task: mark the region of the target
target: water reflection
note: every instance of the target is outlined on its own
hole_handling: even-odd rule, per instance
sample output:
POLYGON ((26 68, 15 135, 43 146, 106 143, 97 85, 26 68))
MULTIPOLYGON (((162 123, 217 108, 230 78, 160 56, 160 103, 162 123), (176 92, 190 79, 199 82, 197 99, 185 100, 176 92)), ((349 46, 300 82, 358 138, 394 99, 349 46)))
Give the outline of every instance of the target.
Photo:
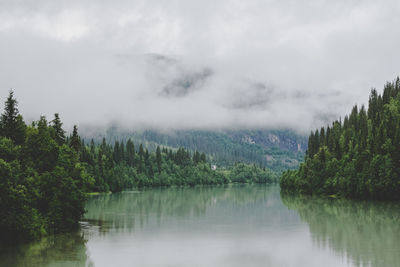
POLYGON ((104 195, 91 199, 87 206, 88 210, 86 217, 91 231, 87 247, 95 266, 230 266, 308 266, 353 266, 344 262, 342 258, 331 254, 329 250, 316 250, 311 243, 307 225, 301 222, 297 212, 286 208, 281 201, 278 187, 270 186, 229 186, 223 187, 172 188, 168 189, 153 189, 140 192, 125 192, 120 194, 104 195))
POLYGON ((236 217, 237 214, 231 214, 238 205, 242 206, 241 213, 245 213, 246 209, 250 213, 254 212, 253 208, 260 203, 265 203, 266 205, 273 206, 273 202, 280 203, 280 197, 276 187, 240 185, 236 186, 205 187, 185 188, 165 188, 151 189, 143 191, 135 191, 123 192, 118 194, 100 195, 91 199, 86 206, 88 211, 85 217, 85 221, 94 226, 96 226, 100 234, 105 234, 111 231, 133 231, 136 227, 141 228, 152 226, 160 226, 179 219, 200 221, 205 219, 207 211, 216 207, 229 218, 236 217))
POLYGON ((309 267, 366 266, 400 266, 400 232, 399 225, 400 213, 399 204, 360 202, 299 197, 285 195, 281 197, 279 188, 275 186, 223 186, 209 187, 154 189, 97 196, 90 199, 86 207, 88 211, 82 223, 80 232, 44 239, 38 242, 13 249, 0 250, 0 266, 165 266, 216 266, 220 267, 265 266, 305 266, 309 267))
POLYGON ((341 255, 346 257, 357 266, 373 266, 386 267, 400 266, 400 203, 394 203, 375 202, 344 200, 287 195, 283 194, 282 199, 283 203, 291 209, 296 210, 299 214, 302 220, 308 223, 312 239, 314 244, 319 247, 331 249, 341 255))
POLYGON ((39 241, 19 246, 7 247, 2 247, 0 255, 0 266, 33 266, 31 267, 40 266, 85 266, 83 267, 93 266, 87 254, 85 245, 87 241, 81 232, 73 232, 75 233, 62 234, 52 237, 48 237, 44 238, 39 241))

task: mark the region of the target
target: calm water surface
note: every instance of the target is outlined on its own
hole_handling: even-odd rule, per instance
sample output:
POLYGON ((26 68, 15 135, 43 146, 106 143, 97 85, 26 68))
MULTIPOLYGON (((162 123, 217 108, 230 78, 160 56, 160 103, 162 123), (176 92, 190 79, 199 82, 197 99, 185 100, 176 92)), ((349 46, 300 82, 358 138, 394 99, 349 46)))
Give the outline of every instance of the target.
POLYGON ((286 196, 281 196, 277 186, 230 186, 220 187, 153 189, 92 197, 87 204, 87 212, 80 231, 75 233, 44 239, 40 241, 15 248, 3 248, 0 254, 0 266, 147 266, 305 266, 309 267, 350 266, 400 266, 400 205, 396 203, 379 203, 286 196))

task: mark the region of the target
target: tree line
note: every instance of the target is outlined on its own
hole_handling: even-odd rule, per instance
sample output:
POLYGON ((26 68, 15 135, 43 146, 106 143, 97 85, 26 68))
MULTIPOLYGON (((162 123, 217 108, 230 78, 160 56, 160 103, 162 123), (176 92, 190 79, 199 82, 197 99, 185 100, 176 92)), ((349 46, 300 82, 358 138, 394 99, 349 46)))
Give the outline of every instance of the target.
POLYGON ((155 152, 151 152, 141 144, 137 150, 134 144, 129 138, 125 145, 124 142, 115 141, 114 145, 107 144, 104 137, 101 144, 97 146, 92 139, 89 145, 85 145, 82 141, 79 149, 80 161, 84 163, 89 174, 95 178, 95 182, 91 190, 97 192, 117 192, 129 188, 133 188, 176 185, 178 186, 211 185, 226 184, 231 182, 240 183, 269 183, 276 182, 276 174, 267 168, 238 162, 231 168, 226 171, 212 171, 210 164, 207 160, 205 153, 200 153, 196 150, 192 155, 188 150, 181 148, 175 150, 157 147, 155 152))
POLYGON ((104 137, 102 141, 98 146, 92 139, 88 146, 82 141, 77 151, 80 157, 80 161, 85 164, 87 170, 94 178, 94 183, 91 190, 97 192, 117 192, 124 189, 133 188, 176 185, 181 186, 185 185, 192 186, 200 184, 205 185, 225 184, 229 182, 228 178, 221 173, 213 171, 210 165, 206 160, 206 154, 195 151, 192 155, 189 151, 182 148, 175 150, 157 147, 155 152, 151 152, 140 143, 138 150, 134 143, 129 139, 126 143, 117 141, 113 145, 107 144, 104 137))
MULTIPOLYGON (((140 132, 125 131, 115 125, 107 129, 106 136, 106 140, 118 141, 131 139, 138 143, 145 142, 147 147, 151 150, 155 150, 158 145, 177 148, 184 147, 192 151, 200 151, 205 152, 210 160, 217 165, 227 167, 231 167, 237 162, 243 162, 249 164, 254 164, 264 166, 276 172, 282 172, 288 169, 298 168, 298 162, 304 161, 304 151, 298 151, 298 143, 302 149, 307 147, 307 138, 299 136, 288 130, 279 130, 275 131, 265 130, 228 130, 222 131, 200 130, 179 130, 171 131, 167 133, 155 130, 147 130, 140 132), (244 136, 249 136, 256 141, 254 144, 243 141, 244 136), (270 135, 276 136, 280 141, 276 143, 269 140, 270 135)), ((101 142, 101 138, 96 138, 94 142, 101 142)))
POLYGON ((305 160, 298 170, 288 171, 283 174, 280 181, 281 187, 284 191, 310 194, 339 195, 344 197, 364 199, 395 200, 400 199, 400 82, 398 77, 395 81, 386 83, 382 94, 378 94, 376 90, 372 88, 369 99, 368 108, 354 106, 350 114, 344 118, 343 123, 340 119, 335 121, 329 126, 310 133, 305 160))
POLYGON ((18 102, 10 90, 0 122, 0 242, 15 242, 28 239, 36 239, 43 235, 68 231, 78 226, 78 222, 85 212, 84 205, 89 192, 116 192, 126 189, 158 186, 209 185, 226 184, 230 182, 267 183, 275 181, 275 176, 270 170, 239 163, 230 171, 226 172, 212 170, 205 154, 197 151, 191 153, 183 147, 175 150, 157 147, 155 152, 151 152, 141 144, 137 147, 130 139, 126 143, 117 141, 112 145, 107 143, 104 138, 98 145, 92 139, 88 144, 79 136, 77 126, 73 128, 72 134, 68 136, 63 128, 59 114, 55 114, 53 120, 49 121, 44 116, 27 126, 18 110, 18 102))

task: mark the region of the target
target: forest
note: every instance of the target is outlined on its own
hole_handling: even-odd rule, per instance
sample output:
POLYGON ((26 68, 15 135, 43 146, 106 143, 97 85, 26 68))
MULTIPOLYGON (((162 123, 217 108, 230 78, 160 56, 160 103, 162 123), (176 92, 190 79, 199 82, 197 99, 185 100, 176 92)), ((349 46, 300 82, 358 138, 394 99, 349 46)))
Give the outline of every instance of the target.
POLYGON ((290 170, 283 173, 280 182, 281 187, 284 192, 294 192, 315 195, 332 195, 349 198, 383 200, 400 200, 400 81, 398 77, 395 81, 386 83, 382 94, 378 94, 376 90, 372 88, 369 99, 368 108, 353 106, 351 113, 342 120, 335 120, 330 126, 324 127, 310 134, 304 163, 301 164, 298 170, 290 170))
MULTIPOLYGON (((156 130, 158 129, 136 131, 126 130, 120 125, 116 124, 106 129, 105 136, 107 142, 123 141, 127 142, 130 139, 136 143, 143 143, 151 151, 155 151, 157 146, 162 146, 172 148, 176 148, 183 147, 192 151, 201 151, 205 153, 210 161, 219 166, 226 167, 231 167, 237 162, 242 162, 250 164, 256 163, 258 165, 264 166, 275 172, 282 172, 288 169, 296 169, 304 159, 304 153, 307 147, 307 136, 298 135, 293 130, 267 130, 263 129, 223 130, 156 130)), ((96 144, 102 141, 103 136, 85 132, 94 132, 90 129, 85 129, 86 131, 81 135, 85 140, 93 138, 96 144)))
POLYGON ((106 143, 105 139, 97 145, 92 139, 87 145, 79 135, 75 125, 72 134, 68 136, 62 126, 60 116, 56 113, 50 122, 44 116, 27 126, 18 110, 18 102, 10 90, 0 121, 0 242, 17 242, 23 240, 31 240, 50 234, 69 231, 79 226, 78 222, 85 212, 84 204, 90 192, 118 192, 126 189, 161 186, 183 186, 228 184, 232 182, 243 183, 271 183, 276 181, 277 176, 271 170, 238 162, 229 170, 212 170, 205 154, 197 151, 192 153, 182 147, 176 150, 158 147, 155 152, 150 152, 141 144, 137 147, 130 139, 126 143, 116 141, 113 145, 106 143))

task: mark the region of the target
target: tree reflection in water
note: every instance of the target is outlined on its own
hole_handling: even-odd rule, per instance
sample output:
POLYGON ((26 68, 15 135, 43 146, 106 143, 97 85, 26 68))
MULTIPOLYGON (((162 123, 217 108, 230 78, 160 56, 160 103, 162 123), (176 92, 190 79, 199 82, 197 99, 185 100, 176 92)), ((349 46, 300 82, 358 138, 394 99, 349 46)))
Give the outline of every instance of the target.
MULTIPOLYGON (((271 195, 277 192, 276 187, 270 186, 271 187, 248 185, 239 185, 231 186, 202 186, 191 188, 160 188, 141 191, 130 191, 114 194, 99 195, 93 198, 87 203, 86 207, 88 211, 85 217, 85 221, 91 225, 97 227, 99 235, 105 234, 111 231, 132 231, 137 227, 142 228, 147 225, 156 222, 157 226, 167 222, 171 218, 195 217, 202 218, 211 207, 215 207, 217 203, 228 209, 240 205, 249 205, 259 203, 271 198, 271 195)), ((275 202, 279 202, 279 194, 274 196, 275 202)))
POLYGON ((282 194, 281 197, 284 204, 290 209, 296 210, 299 214, 302 220, 308 223, 313 242, 318 246, 327 247, 346 257, 357 266, 367 266, 386 267, 400 266, 400 203, 391 203, 322 198, 282 194))
POLYGON ((13 247, 2 248, 0 258, 0 266, 28 266, 32 267, 41 266, 74 266, 78 267, 82 266, 89 267, 93 266, 92 262, 87 254, 86 245, 87 240, 83 234, 79 231, 66 234, 60 234, 43 238, 39 241, 13 247))

